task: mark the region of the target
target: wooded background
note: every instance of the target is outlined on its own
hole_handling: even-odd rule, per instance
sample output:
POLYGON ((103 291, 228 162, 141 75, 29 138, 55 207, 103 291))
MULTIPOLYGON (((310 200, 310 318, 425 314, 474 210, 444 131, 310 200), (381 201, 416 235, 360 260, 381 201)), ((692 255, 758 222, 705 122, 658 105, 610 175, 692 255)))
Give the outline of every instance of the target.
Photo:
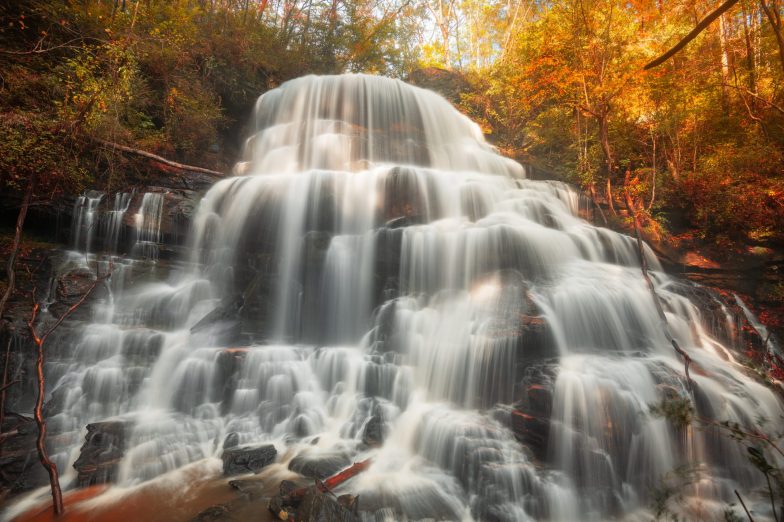
MULTIPOLYGON (((608 203, 619 202, 624 188, 634 193, 647 231, 654 235, 691 234, 727 249, 780 247, 784 238, 784 39, 779 0, 739 0, 686 47, 658 67, 645 71, 643 66, 668 49, 720 4, 716 1, 670 0, 489 0, 40 0, 4 3, 0 10, 0 190, 22 192, 34 175, 37 199, 77 192, 87 186, 113 192, 144 180, 150 164, 101 143, 113 142, 186 163, 226 172, 238 157, 253 105, 258 95, 290 78, 312 73, 368 72, 406 79, 427 66, 450 70, 441 85, 460 109, 480 123, 489 140, 506 153, 580 185, 608 203)), ((770 288, 784 300, 784 287, 770 288)))

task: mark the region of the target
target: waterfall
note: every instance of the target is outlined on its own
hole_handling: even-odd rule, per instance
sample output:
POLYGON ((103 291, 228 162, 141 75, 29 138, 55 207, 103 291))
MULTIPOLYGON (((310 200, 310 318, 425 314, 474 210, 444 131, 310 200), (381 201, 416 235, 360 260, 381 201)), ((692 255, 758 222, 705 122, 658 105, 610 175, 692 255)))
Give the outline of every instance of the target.
POLYGON ((107 212, 103 222, 103 226, 104 250, 109 253, 117 253, 122 232, 123 221, 126 213, 128 211, 132 196, 132 193, 119 192, 115 194, 115 199, 112 209, 107 212))
POLYGON ((138 212, 134 217, 134 228, 135 236, 131 254, 135 257, 154 260, 158 258, 160 241, 160 234, 164 194, 160 193, 144 193, 142 201, 138 212))
MULTIPOLYGON (((711 323, 689 297, 688 285, 665 274, 648 246, 644 253, 674 338, 694 360, 691 389, 681 360, 669 343, 642 275, 635 240, 580 219, 585 202, 566 183, 526 180, 524 168, 487 144, 477 126, 434 93, 395 80, 363 75, 297 78, 261 96, 255 107, 254 131, 232 176, 216 183, 201 200, 188 242, 189 256, 158 281, 141 278, 113 287, 110 307, 98 302, 93 321, 70 333, 48 357, 50 440, 59 469, 71 469, 87 423, 112 418, 129 425, 118 477, 121 486, 137 484, 197 460, 220 455, 223 437, 233 432, 243 444, 274 443, 284 467, 294 455, 352 461, 373 458, 370 468, 344 486, 359 497, 362 518, 467 520, 600 520, 648 516, 654 492, 666 475, 694 463, 698 479, 680 488, 684 502, 719 515, 741 485, 747 491, 764 485, 764 477, 749 464, 744 448, 711 428, 677 427, 650 412, 663 398, 692 397, 699 417, 750 426, 763 417, 775 431, 781 427, 782 402, 772 390, 751 377, 732 350, 720 341, 732 322, 711 323), (378 447, 363 444, 363 433, 373 418, 382 419, 384 443, 378 447)), ((134 256, 155 260, 161 238, 162 194, 145 194, 135 221, 134 256)), ((82 199, 75 214, 73 246, 90 251, 94 199, 82 199)), ((117 240, 112 224, 104 242, 110 252, 117 240)))
POLYGON ((91 192, 77 198, 73 210, 73 220, 71 232, 71 244, 72 248, 86 252, 92 252, 96 224, 95 215, 97 210, 105 194, 93 191, 91 192))

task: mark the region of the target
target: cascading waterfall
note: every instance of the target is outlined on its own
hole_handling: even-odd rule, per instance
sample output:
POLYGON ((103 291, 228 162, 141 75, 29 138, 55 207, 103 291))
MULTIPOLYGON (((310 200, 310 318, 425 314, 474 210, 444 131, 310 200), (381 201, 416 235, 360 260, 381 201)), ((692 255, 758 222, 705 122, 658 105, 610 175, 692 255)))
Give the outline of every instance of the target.
MULTIPOLYGON (((194 221, 187 268, 175 269, 167 281, 113 285, 110 309, 100 302, 96 319, 48 359, 52 442, 58 466, 66 470, 78 455, 79 430, 90 422, 117 416, 131 425, 119 474, 122 485, 134 484, 202 458, 219 455, 223 436, 234 431, 242 443, 273 442, 282 454, 349 463, 373 457, 372 467, 345 486, 360 497, 360 514, 367 519, 590 520, 644 516, 660 478, 688 463, 698 463, 698 480, 683 487, 682 494, 720 513, 741 483, 747 491, 765 480, 748 462, 742 447, 710 430, 675 427, 649 410, 664 397, 694 397, 698 416, 750 425, 760 416, 779 427, 783 406, 772 390, 751 378, 720 341, 723 325, 708 327, 683 283, 666 276, 649 248, 645 253, 673 335, 694 360, 692 392, 684 379, 683 362, 669 344, 640 270, 636 243, 629 237, 591 225, 579 217, 582 203, 576 192, 563 183, 527 180, 522 166, 497 154, 484 140, 478 127, 434 93, 379 76, 300 77, 262 96, 255 107, 255 128, 233 177, 218 181, 204 197, 194 221), (378 448, 361 443, 364 429, 373 418, 382 420, 386 441, 378 448), (206 322, 211 312, 232 309, 237 312, 206 322)), ((135 256, 154 259, 160 236, 161 194, 146 194, 138 216, 135 256)), ((91 200, 80 203, 74 246, 88 249, 91 200)))

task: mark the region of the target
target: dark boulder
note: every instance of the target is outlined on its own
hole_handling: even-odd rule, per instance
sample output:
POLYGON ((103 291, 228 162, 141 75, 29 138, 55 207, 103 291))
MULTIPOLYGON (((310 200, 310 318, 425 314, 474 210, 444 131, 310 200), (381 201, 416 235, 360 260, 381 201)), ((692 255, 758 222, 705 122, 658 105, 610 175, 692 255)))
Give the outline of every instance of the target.
POLYGON ((325 479, 331 476, 350 465, 352 462, 348 455, 339 452, 326 454, 316 455, 309 455, 306 453, 299 454, 291 460, 288 466, 290 470, 309 478, 318 479, 325 479))
POLYGON ((45 470, 40 464, 36 450, 37 428, 36 424, 32 418, 6 411, 2 426, 2 450, 0 457, 0 500, 8 493, 15 494, 30 490, 48 484, 48 476, 45 470))
POLYGON ((124 454, 127 422, 119 420, 114 420, 94 423, 87 425, 87 434, 79 456, 73 466, 78 472, 77 483, 81 487, 111 482, 116 478, 118 465, 124 454))
POLYGON ((369 419, 364 428, 362 438, 363 443, 371 447, 382 446, 384 439, 384 434, 385 428, 383 419, 381 415, 375 414, 369 419))
POLYGON ((228 348, 223 350, 218 354, 216 364, 217 368, 214 374, 213 381, 211 387, 212 393, 211 400, 220 404, 221 411, 222 415, 226 415, 231 409, 234 396, 239 376, 239 371, 248 351, 247 348, 237 347, 239 348, 228 348))
POLYGON ((383 190, 383 204, 379 210, 378 221, 389 223, 399 222, 401 226, 425 222, 431 205, 426 190, 422 185, 421 170, 405 166, 395 166, 388 173, 384 181, 383 190))
POLYGON ((223 462, 223 470, 225 475, 234 475, 250 473, 256 473, 274 461, 277 455, 277 451, 272 444, 255 447, 235 447, 224 450, 222 458, 223 462))
POLYGON ((248 500, 256 500, 260 498, 264 495, 264 484, 261 480, 254 479, 244 480, 246 479, 230 480, 229 482, 229 486, 240 493, 240 495, 248 500))
POLYGON ((191 520, 191 522, 213 522, 230 519, 230 508, 225 505, 221 504, 219 505, 212 506, 202 511, 191 520))
POLYGON ((243 295, 236 295, 224 299, 211 311, 204 316, 190 329, 191 333, 206 337, 211 345, 233 345, 245 343, 248 339, 242 335, 242 320, 241 315, 245 301, 243 295))
POLYGON ((527 446, 537 459, 544 460, 547 455, 554 386, 557 374, 557 364, 543 363, 527 368, 522 381, 518 384, 517 401, 510 412, 509 421, 510 428, 518 440, 527 446))
POLYGON ((296 521, 301 522, 357 522, 361 519, 351 510, 342 505, 337 500, 315 488, 309 488, 302 501, 297 511, 296 521))
POLYGON ((224 440, 223 447, 224 451, 225 450, 239 446, 239 436, 237 432, 232 432, 228 434, 224 440))

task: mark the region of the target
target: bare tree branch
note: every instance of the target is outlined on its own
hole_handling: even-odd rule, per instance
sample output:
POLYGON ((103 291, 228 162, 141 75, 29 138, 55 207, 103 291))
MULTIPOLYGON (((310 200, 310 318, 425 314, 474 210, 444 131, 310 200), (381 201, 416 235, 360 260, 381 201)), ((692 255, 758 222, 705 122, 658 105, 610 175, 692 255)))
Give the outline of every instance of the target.
POLYGON ((634 203, 628 188, 630 173, 627 171, 624 188, 625 203, 633 221, 641 267, 641 271, 650 292, 660 320, 665 337, 669 340, 675 350, 684 359, 684 370, 687 384, 691 390, 692 383, 689 370, 692 359, 680 346, 670 332, 668 322, 654 285, 649 275, 647 261, 644 250, 639 219, 634 203))
POLYGON ((226 176, 221 172, 201 167, 184 164, 173 161, 147 151, 142 150, 99 139, 93 139, 103 146, 110 149, 117 150, 147 158, 180 170, 191 172, 201 173, 219 177, 226 176))
POLYGON ((644 70, 649 70, 663 63, 682 49, 712 23, 716 19, 736 4, 740 0, 726 0, 717 8, 702 19, 695 27, 695 28, 684 37, 674 46, 662 55, 644 66, 644 70))
POLYGON ((7 287, 0 301, 0 318, 1 320, 7 302, 13 293, 15 288, 15 265, 20 246, 23 228, 35 184, 35 176, 31 176, 29 180, 17 218, 13 243, 6 263, 7 281, 7 287))
POLYGON ((48 338, 63 322, 69 316, 82 305, 100 283, 106 280, 112 273, 111 263, 105 276, 97 276, 90 286, 75 303, 68 308, 43 334, 39 336, 35 323, 40 311, 40 305, 35 298, 35 291, 33 291, 33 307, 30 319, 27 324, 32 337, 37 347, 36 371, 38 388, 38 395, 34 410, 34 416, 38 429, 38 434, 36 446, 41 463, 49 475, 53 504, 54 513, 58 516, 63 514, 64 508, 57 466, 50 458, 45 445, 46 431, 46 424, 43 414, 43 406, 45 394, 44 365, 44 344, 48 338))

